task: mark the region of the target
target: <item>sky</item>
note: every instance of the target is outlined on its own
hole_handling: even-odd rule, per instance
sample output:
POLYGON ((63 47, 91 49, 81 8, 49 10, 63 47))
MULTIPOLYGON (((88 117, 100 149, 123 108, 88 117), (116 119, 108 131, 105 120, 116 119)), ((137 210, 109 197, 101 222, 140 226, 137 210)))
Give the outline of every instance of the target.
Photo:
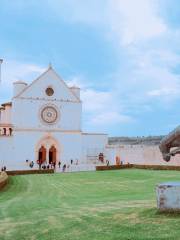
POLYGON ((180 32, 180 0, 174 0, 54 0, 0 0, 0 56, 4 61, 2 65, 2 81, 0 87, 0 102, 10 101, 12 97, 12 83, 17 80, 22 80, 29 83, 45 71, 50 63, 68 85, 78 85, 81 89, 81 98, 83 102, 83 108, 82 127, 84 131, 107 133, 111 136, 138 136, 163 135, 174 129, 180 122, 180 32))

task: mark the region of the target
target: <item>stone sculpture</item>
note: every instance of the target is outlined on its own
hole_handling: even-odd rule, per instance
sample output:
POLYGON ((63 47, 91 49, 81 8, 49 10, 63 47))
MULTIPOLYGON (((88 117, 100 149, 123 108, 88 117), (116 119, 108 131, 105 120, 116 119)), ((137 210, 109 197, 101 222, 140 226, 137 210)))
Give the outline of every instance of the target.
POLYGON ((163 158, 166 162, 169 162, 171 158, 171 156, 175 156, 176 154, 180 154, 180 126, 179 126, 176 128, 165 137, 161 140, 159 147, 161 152, 162 152, 163 158))

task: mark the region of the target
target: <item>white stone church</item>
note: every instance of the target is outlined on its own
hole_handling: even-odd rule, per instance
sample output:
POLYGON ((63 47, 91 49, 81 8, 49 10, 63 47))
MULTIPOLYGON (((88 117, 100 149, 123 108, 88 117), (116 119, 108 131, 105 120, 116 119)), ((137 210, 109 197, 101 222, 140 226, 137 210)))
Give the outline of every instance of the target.
POLYGON ((84 133, 82 130, 81 120, 82 110, 82 102, 80 98, 80 89, 77 87, 69 87, 54 70, 51 66, 45 72, 30 84, 20 81, 14 82, 13 87, 13 96, 11 101, 0 105, 0 168, 5 166, 7 170, 24 170, 39 169, 39 163, 42 163, 42 167, 56 164, 56 171, 59 171, 58 163, 60 162, 61 166, 65 165, 70 167, 68 171, 84 171, 95 170, 95 165, 103 165, 109 163, 110 165, 130 163, 144 165, 163 165, 161 164, 179 165, 179 161, 177 156, 173 157, 170 163, 166 163, 163 159, 159 149, 158 145, 123 143, 108 144, 108 137, 106 134, 94 133, 84 133), (31 164, 33 161, 33 168, 31 164))
POLYGON ((39 160, 43 164, 59 163, 67 165, 71 163, 78 165, 85 165, 90 164, 95 160, 99 161, 99 154, 105 154, 108 138, 106 134, 90 133, 84 133, 82 130, 81 120, 82 110, 82 103, 80 97, 80 89, 77 87, 69 87, 54 70, 51 65, 47 70, 29 85, 25 82, 19 81, 13 83, 13 94, 12 101, 2 104, 0 108, 0 167, 6 166, 7 170, 15 170, 30 169, 29 163, 34 162, 33 169, 38 168, 39 160))

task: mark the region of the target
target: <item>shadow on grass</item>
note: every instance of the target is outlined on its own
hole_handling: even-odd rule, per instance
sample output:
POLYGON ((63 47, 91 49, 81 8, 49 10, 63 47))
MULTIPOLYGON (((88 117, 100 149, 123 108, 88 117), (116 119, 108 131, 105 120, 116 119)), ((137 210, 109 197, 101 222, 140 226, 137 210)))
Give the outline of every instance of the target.
POLYGON ((148 208, 150 209, 146 209, 142 211, 141 211, 139 215, 142 217, 157 218, 163 218, 165 217, 171 219, 180 218, 180 210, 178 211, 171 211, 173 210, 165 211, 160 211, 156 208, 148 208))
POLYGON ((20 181, 20 179, 16 177, 10 177, 9 176, 8 181, 7 185, 2 189, 0 196, 0 200, 6 199, 7 200, 11 199, 16 196, 22 193, 26 192, 28 184, 28 182, 24 177, 23 181, 20 181))

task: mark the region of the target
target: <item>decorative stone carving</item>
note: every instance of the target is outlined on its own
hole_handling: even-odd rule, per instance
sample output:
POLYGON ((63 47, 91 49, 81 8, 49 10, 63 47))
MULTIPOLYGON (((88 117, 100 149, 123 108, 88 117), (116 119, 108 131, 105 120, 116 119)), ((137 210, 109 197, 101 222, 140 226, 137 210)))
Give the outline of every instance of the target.
POLYGON ((55 93, 54 92, 53 88, 49 87, 46 89, 46 94, 49 96, 51 96, 55 93))
POLYGON ((169 160, 170 162, 171 156, 175 156, 175 155, 180 153, 180 126, 178 126, 175 130, 171 132, 165 137, 161 140, 159 147, 161 152, 162 152, 163 158, 163 159, 168 162, 169 160))
POLYGON ((49 124, 53 124, 57 121, 58 117, 58 112, 56 108, 57 107, 51 106, 46 106, 44 107, 43 107, 40 113, 42 121, 45 123, 49 124))

